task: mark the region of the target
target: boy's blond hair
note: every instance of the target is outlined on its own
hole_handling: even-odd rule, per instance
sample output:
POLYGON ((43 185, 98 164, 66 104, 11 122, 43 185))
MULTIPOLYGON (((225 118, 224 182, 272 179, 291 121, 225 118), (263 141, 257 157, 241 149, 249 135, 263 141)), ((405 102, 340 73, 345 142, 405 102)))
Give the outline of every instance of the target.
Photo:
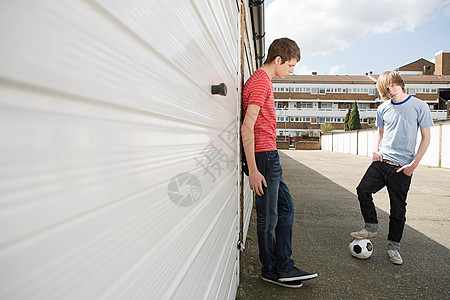
POLYGON ((295 57, 299 62, 301 57, 300 53, 300 49, 296 43, 296 42, 288 38, 280 38, 273 41, 268 50, 267 57, 264 64, 273 62, 277 58, 275 57, 281 56, 282 64, 288 61, 295 57))
POLYGON ((404 92, 404 87, 405 85, 403 80, 400 75, 397 71, 384 71, 379 77, 377 81, 377 89, 379 94, 381 98, 385 100, 388 99, 386 92, 389 86, 394 85, 400 86, 404 92))

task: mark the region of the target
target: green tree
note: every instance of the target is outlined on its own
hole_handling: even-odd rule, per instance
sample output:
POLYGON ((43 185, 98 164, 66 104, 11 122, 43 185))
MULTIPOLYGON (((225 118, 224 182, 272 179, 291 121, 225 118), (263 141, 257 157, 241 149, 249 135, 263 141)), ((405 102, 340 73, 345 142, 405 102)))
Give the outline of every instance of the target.
POLYGON ((356 102, 355 100, 354 106, 351 112, 349 120, 348 125, 349 130, 357 130, 361 129, 360 117, 358 107, 356 102))
POLYGON ((349 108, 344 120, 344 129, 345 131, 349 131, 350 130, 349 127, 349 121, 351 113, 351 108, 349 108))
POLYGON ((328 123, 323 123, 325 124, 320 124, 320 130, 323 132, 329 132, 334 130, 334 128, 332 124, 328 123))

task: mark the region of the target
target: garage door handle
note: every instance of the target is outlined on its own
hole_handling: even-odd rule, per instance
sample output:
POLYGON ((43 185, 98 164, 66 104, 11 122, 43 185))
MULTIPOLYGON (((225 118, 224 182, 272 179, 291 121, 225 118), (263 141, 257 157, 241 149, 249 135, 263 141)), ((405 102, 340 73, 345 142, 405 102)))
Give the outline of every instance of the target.
POLYGON ((227 95, 227 85, 226 87, 225 83, 222 83, 218 85, 212 85, 211 88, 211 92, 214 96, 216 94, 220 95, 225 96, 227 95))

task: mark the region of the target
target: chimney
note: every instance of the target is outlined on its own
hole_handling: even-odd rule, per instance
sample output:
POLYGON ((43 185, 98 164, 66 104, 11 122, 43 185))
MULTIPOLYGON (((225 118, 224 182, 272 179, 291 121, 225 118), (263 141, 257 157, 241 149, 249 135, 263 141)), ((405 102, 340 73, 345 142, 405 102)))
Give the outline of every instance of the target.
POLYGON ((317 75, 317 72, 312 72, 312 75, 315 76, 317 75))
POLYGON ((450 75, 450 50, 442 50, 435 54, 435 75, 450 75))

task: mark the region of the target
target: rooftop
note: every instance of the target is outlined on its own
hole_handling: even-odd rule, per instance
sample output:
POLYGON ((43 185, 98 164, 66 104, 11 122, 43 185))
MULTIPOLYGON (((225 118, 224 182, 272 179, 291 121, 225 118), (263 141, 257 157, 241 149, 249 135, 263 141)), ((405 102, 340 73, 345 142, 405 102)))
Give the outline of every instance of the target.
MULTIPOLYGON (((348 83, 356 84, 354 83, 367 84, 374 84, 379 75, 368 74, 370 75, 291 75, 282 79, 275 76, 272 80, 273 83, 348 83), (372 77, 373 79, 369 78, 372 77)), ((402 77, 405 82, 410 84, 415 83, 420 83, 422 84, 427 83, 432 84, 430 83, 450 84, 450 75, 402 75, 402 77)))

